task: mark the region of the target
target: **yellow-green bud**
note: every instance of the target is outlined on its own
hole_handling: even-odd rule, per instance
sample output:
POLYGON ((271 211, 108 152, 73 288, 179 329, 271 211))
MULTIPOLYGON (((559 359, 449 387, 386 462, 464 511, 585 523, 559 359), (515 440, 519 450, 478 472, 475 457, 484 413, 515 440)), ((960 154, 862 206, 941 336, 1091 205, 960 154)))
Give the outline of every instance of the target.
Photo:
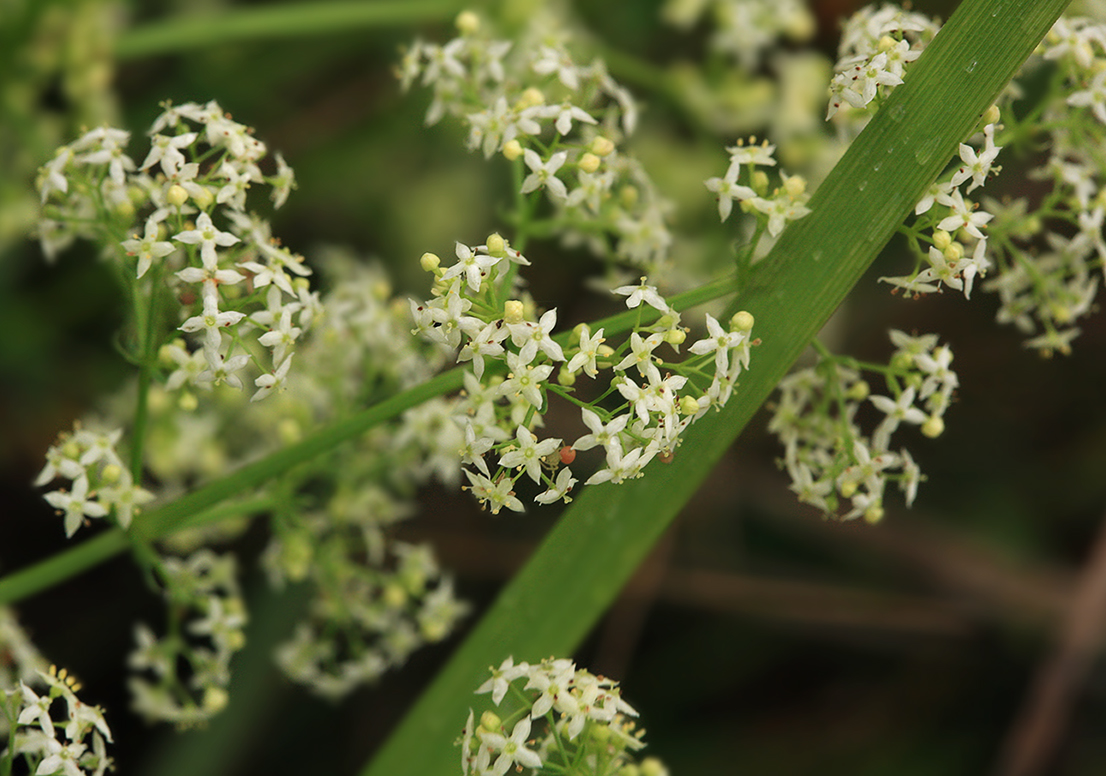
POLYGON ((879 40, 877 46, 879 52, 884 53, 897 46, 898 42, 890 36, 884 35, 879 40))
POLYGON ((585 153, 579 159, 578 166, 581 171, 588 173, 593 173, 599 168, 601 161, 597 155, 590 153, 585 153))
POLYGON ((805 192, 807 184, 806 179, 799 175, 796 175, 785 178, 784 183, 784 188, 788 195, 793 199, 800 197, 805 192))
POLYGON ((298 421, 292 418, 283 418, 278 424, 277 429, 279 438, 286 445, 290 445, 300 441, 302 438, 302 429, 298 421))
POLYGON ((993 104, 984 112, 982 120, 984 125, 993 124, 997 123, 1000 119, 1001 115, 1000 108, 996 105, 993 104))
POLYGON ((229 699, 228 693, 220 687, 212 686, 208 686, 205 690, 203 697, 203 707, 206 712, 213 713, 220 711, 226 707, 229 699))
POLYGON ((386 606, 393 609, 398 609, 406 604, 408 597, 406 592, 400 584, 393 582, 385 586, 382 597, 386 606))
POLYGON ((755 170, 751 176, 752 187, 759 196, 763 196, 768 191, 769 180, 767 174, 763 171, 759 170, 755 170))
POLYGON ((865 400, 868 396, 870 392, 870 386, 865 380, 859 380, 851 385, 846 393, 846 398, 852 401, 860 402, 865 400))
POLYGON ((869 524, 874 525, 881 521, 884 516, 885 512, 881 505, 877 504, 873 504, 864 511, 863 516, 864 520, 869 524))
POLYGON ((494 257, 501 258, 506 254, 506 242, 502 236, 497 233, 490 234, 486 241, 487 250, 489 255, 494 257))
POLYGON ((858 484, 851 480, 845 480, 839 487, 840 494, 845 498, 851 498, 856 492, 858 488, 858 484))
POLYGON ((693 397, 689 395, 685 395, 680 398, 678 406, 680 414, 685 415, 693 415, 699 412, 699 405, 697 400, 693 397))
POLYGON ((939 250, 943 252, 952 242, 952 237, 946 230, 935 230, 933 236, 934 246, 939 250))
POLYGON ((954 263, 963 258, 964 252, 964 246, 959 242, 953 241, 949 246, 944 249, 943 254, 948 261, 954 263))
POLYGON ((657 757, 647 757, 642 762, 640 768, 641 776, 667 776, 667 770, 657 757))
POLYGON ((201 210, 205 210, 211 205, 214 200, 214 195, 205 187, 199 187, 196 192, 191 195, 193 200, 201 210))
POLYGON ((515 160, 521 156, 523 152, 522 146, 518 140, 513 139, 504 144, 502 151, 504 157, 511 161, 515 160))
POLYGON ((167 203, 175 207, 179 207, 187 201, 189 196, 187 190, 177 184, 171 185, 166 195, 166 199, 167 203))
POLYGON ((306 578, 310 570, 314 557, 314 546, 312 540, 301 532, 295 532, 283 538, 280 547, 280 560, 281 566, 287 578, 293 582, 299 582, 306 578))
POLYGON ((129 219, 135 214, 135 205, 128 199, 123 199, 117 203, 114 209, 115 213, 120 217, 129 219))
POLYGON ((736 332, 749 332, 753 327, 755 320, 754 316, 750 313, 746 311, 739 311, 732 316, 730 320, 730 330, 736 332))
POLYGON ((480 24, 479 17, 473 12, 469 10, 465 10, 458 15, 455 21, 455 26, 462 35, 470 35, 478 31, 480 24))
POLYGON ((195 395, 190 392, 185 392, 180 395, 178 402, 178 407, 183 411, 188 412, 192 412, 196 410, 198 406, 198 401, 195 395))
POLYGON ((122 468, 117 464, 109 464, 104 466, 101 472, 101 479, 106 484, 113 484, 119 481, 122 475, 122 468))
POLYGON ((574 385, 576 381, 576 374, 573 372, 568 370, 566 366, 562 366, 559 370, 557 379, 559 384, 565 387, 570 387, 574 385))
POLYGON ((516 300, 508 300, 504 306, 504 321, 509 324, 522 322, 524 318, 524 305, 522 301, 516 300))
POLYGON ((425 252, 420 258, 420 265, 424 271, 429 272, 436 273, 440 266, 440 257, 433 253, 429 252, 425 252))
POLYGON ((685 329, 670 329, 664 333, 664 340, 671 345, 678 346, 686 340, 687 335, 685 329))
POLYGON ((637 188, 631 185, 627 185, 622 187, 619 193, 619 198, 622 205, 627 208, 632 208, 638 202, 639 194, 637 188))
POLYGON ((502 720, 493 712, 489 710, 482 713, 480 720, 480 726, 490 732, 497 732, 502 725, 502 720))
POLYGON ((604 157, 612 153, 615 147, 614 143, 606 137, 598 136, 590 143, 590 148, 591 152, 600 157, 604 157))
POLYGON ((611 729, 606 725, 593 725, 590 733, 592 740, 600 744, 603 744, 610 739, 611 733, 611 729))
POLYGON ((517 107, 521 110, 543 104, 545 101, 544 93, 536 87, 529 87, 522 93, 517 107))
POLYGON ((603 359, 609 359, 615 354, 615 350, 611 346, 603 344, 597 350, 597 357, 603 359))
POLYGON ((921 430, 924 435, 930 438, 935 438, 939 436, 943 433, 945 425, 941 417, 934 415, 927 419, 921 426, 921 430))

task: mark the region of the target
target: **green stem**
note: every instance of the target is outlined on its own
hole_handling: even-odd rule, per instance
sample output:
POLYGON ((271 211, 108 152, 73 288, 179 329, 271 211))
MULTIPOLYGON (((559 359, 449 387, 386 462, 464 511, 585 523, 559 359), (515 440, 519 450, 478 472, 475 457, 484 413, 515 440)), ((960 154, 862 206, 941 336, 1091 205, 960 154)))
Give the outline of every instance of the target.
MULTIPOLYGON (((265 483, 298 465, 330 452, 342 444, 428 400, 460 389, 465 368, 454 368, 404 392, 321 429, 303 441, 275 452, 168 504, 152 510, 134 524, 130 533, 138 541, 150 541, 192 524, 215 505, 265 483)), ((96 565, 126 549, 128 544, 123 532, 112 530, 28 568, 0 578, 0 605, 11 603, 38 592, 96 565)), ((733 293, 733 276, 723 278, 672 298, 669 304, 679 311, 733 293)), ((638 310, 629 310, 594 323, 593 328, 605 327, 612 335, 629 330, 640 316, 638 310)), ((572 331, 564 331, 555 338, 564 346, 572 331)))
POLYGON ((238 42, 347 33, 354 30, 392 25, 407 26, 419 22, 448 19, 464 7, 462 0, 375 0, 371 3, 360 0, 334 0, 330 2, 312 2, 277 4, 184 16, 173 16, 161 21, 137 27, 122 34, 116 43, 116 55, 121 60, 173 53, 238 42))

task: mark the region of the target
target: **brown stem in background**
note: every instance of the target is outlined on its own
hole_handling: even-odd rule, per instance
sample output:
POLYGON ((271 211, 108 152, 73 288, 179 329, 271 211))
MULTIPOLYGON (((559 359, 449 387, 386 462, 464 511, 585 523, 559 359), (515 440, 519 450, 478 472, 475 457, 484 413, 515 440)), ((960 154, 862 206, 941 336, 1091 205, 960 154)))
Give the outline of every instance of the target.
POLYGON ((1094 546, 1078 582, 1072 604, 1062 622, 1053 654, 1042 663, 1004 745, 996 773, 1002 776, 1036 776, 1048 770, 1065 730, 1080 688, 1102 644, 1106 620, 1106 517, 1104 519, 1094 546))

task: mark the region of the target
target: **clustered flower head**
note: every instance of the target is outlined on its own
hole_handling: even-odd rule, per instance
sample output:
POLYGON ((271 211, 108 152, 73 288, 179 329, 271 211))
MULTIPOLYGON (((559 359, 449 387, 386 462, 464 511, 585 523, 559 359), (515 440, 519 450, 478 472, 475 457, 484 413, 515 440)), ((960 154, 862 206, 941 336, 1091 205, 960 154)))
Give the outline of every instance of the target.
POLYGON ((948 288, 963 292, 966 298, 970 298, 976 278, 983 278, 992 264, 988 256, 988 234, 984 231, 995 216, 966 197, 1001 169, 994 163, 1002 147, 995 144, 995 133, 1000 128, 998 107, 991 107, 984 116, 982 129, 978 134, 980 150, 968 143, 960 143, 958 165, 931 186, 929 192, 916 204, 909 243, 918 261, 913 272, 904 276, 881 277, 880 281, 894 285, 893 292, 901 291, 914 298, 948 288), (923 250, 922 242, 930 244, 923 250))
POLYGON ((153 305, 158 297, 171 295, 183 303, 180 318, 173 324, 190 337, 168 345, 161 353, 167 384, 175 390, 186 386, 206 390, 221 383, 243 388, 242 371, 252 362, 259 373, 254 400, 283 389, 296 343, 318 309, 317 296, 310 291, 303 259, 273 239, 268 223, 249 209, 250 188, 268 185, 273 206, 280 207, 295 184, 294 174, 278 152, 271 174, 261 171, 267 149, 249 127, 234 121, 215 102, 168 105, 150 127, 150 149, 140 164, 127 154, 130 132, 108 127, 94 128, 58 151, 40 171, 38 183, 44 214, 38 233, 48 260, 79 236, 100 243, 105 254, 153 305), (269 358, 261 360, 253 342, 268 350, 269 358))
POLYGON ((515 289, 516 268, 530 263, 496 234, 479 246, 456 245, 457 263, 444 269, 438 256, 425 254, 421 264, 435 276, 433 299, 410 303, 416 333, 453 351, 458 361, 472 363, 471 372, 465 375, 465 392, 451 413, 460 437, 459 451, 472 494, 494 514, 502 510, 525 511, 514 487, 523 476, 545 489, 534 498, 537 503, 568 502, 577 480, 571 469, 577 452, 602 447, 606 463, 584 483, 620 482, 639 477, 651 459, 672 460, 682 431, 712 407, 721 408, 732 395, 739 374, 750 365, 752 319, 748 312, 735 315, 727 328, 707 315, 708 336, 687 348, 694 357, 680 362, 672 360, 688 337, 680 316, 643 276, 638 283, 613 289, 630 310, 649 311, 649 323, 641 323, 617 346, 610 344, 603 328, 593 331, 586 323, 576 327, 568 338, 554 338, 556 308, 537 315, 532 302, 505 297, 515 289), (589 432, 570 443, 558 437, 538 438, 550 394, 563 396, 580 406, 581 419, 589 432), (573 397, 581 374, 604 392, 598 401, 584 403, 573 397))
POLYGON ((644 732, 630 718, 639 714, 623 700, 617 682, 577 668, 571 660, 550 658, 533 665, 524 662, 516 664, 510 656, 497 668, 490 668, 492 677, 475 690, 477 694, 489 693, 496 708, 502 706, 505 717, 488 709, 477 719, 471 709, 460 740, 462 773, 466 776, 503 776, 509 772, 536 774, 616 773, 667 776, 667 770, 656 758, 648 758, 639 765, 633 759, 633 753, 642 749, 644 732))
POLYGON ((544 195, 554 213, 553 221, 568 243, 583 244, 609 263, 613 286, 638 273, 658 277, 667 272, 671 237, 665 218, 671 207, 660 195, 639 163, 619 148, 622 138, 635 130, 638 109, 628 91, 613 79, 600 59, 581 65, 564 42, 566 37, 551 18, 538 13, 519 42, 492 38, 484 21, 470 11, 457 17, 458 36, 444 45, 418 40, 407 49, 398 72, 404 89, 417 81, 434 95, 425 120, 432 125, 446 115, 457 116, 469 129, 468 146, 489 158, 498 152, 520 167, 520 195, 544 195), (615 265, 629 266, 630 275, 616 273, 615 265))
POLYGON ((34 482, 39 488, 66 479, 69 485, 45 493, 43 498, 63 516, 66 535, 70 537, 91 518, 111 518, 125 530, 142 506, 154 499, 153 494, 136 484, 130 471, 115 449, 123 432, 120 428, 111 432, 93 431, 78 424, 71 433, 63 433, 46 453, 47 463, 34 482))
POLYGON ((800 176, 790 176, 780 173, 781 183, 769 193, 769 181, 766 172, 757 169, 758 166, 775 166, 774 147, 766 140, 758 144, 754 136, 747 144, 741 138, 735 146, 726 148, 731 157, 725 176, 711 178, 705 181, 706 188, 717 196, 721 221, 726 221, 732 212, 733 204, 736 200, 746 212, 756 213, 761 230, 766 229, 773 238, 781 233, 787 222, 801 218, 811 212, 805 205, 809 198, 806 181, 800 176))
POLYGON ((764 55, 777 45, 781 37, 793 40, 806 40, 815 32, 816 20, 803 0, 668 0, 662 10, 662 17, 669 23, 684 29, 692 28, 704 15, 710 15, 714 22, 708 46, 714 51, 732 57, 745 70, 754 71, 761 65, 764 55))
POLYGON ((200 549, 187 558, 165 557, 158 560, 157 569, 169 603, 168 616, 173 623, 161 640, 143 623, 135 627, 137 648, 129 657, 128 664, 136 673, 130 680, 134 710, 149 720, 171 722, 181 726, 190 726, 205 721, 225 708, 228 698, 231 657, 245 645, 244 629, 248 617, 236 577, 236 561, 233 555, 218 555, 207 549, 200 549))
MULTIPOLYGON (((100 708, 83 702, 76 696, 82 686, 65 670, 51 666, 48 671, 40 671, 32 678, 19 682, 17 688, 0 687, 0 732, 7 730, 10 750, 5 755, 20 756, 26 763, 27 773, 44 774, 64 774, 68 776, 101 776, 114 766, 107 752, 107 744, 114 740, 100 708)), ((8 646, 0 640, 0 646, 8 646)))
POLYGON ((922 14, 884 3, 881 7, 865 6, 851 16, 842 31, 834 77, 830 86, 830 96, 826 119, 832 119, 845 105, 851 109, 845 119, 855 125, 851 131, 856 132, 875 111, 890 90, 903 82, 903 75, 908 65, 919 57, 923 49, 936 34, 940 26, 939 22, 922 14))
POLYGON ((913 502, 922 475, 906 447, 892 450, 891 437, 902 425, 916 425, 925 436, 936 437, 944 431, 944 416, 959 381, 951 367, 952 354, 947 345, 939 345, 937 335, 912 336, 893 329, 889 335, 896 349, 888 367, 868 367, 884 375, 889 395, 870 395, 870 387, 848 358, 825 357, 816 366, 793 373, 782 381, 769 429, 778 436, 785 449, 783 464, 792 479, 791 488, 802 502, 816 506, 827 514, 837 514, 844 499, 850 506, 840 517, 846 520, 862 517, 873 524, 883 518, 885 487, 890 482, 898 484, 908 506, 913 502), (885 416, 870 434, 863 432, 856 419, 866 401, 885 416))

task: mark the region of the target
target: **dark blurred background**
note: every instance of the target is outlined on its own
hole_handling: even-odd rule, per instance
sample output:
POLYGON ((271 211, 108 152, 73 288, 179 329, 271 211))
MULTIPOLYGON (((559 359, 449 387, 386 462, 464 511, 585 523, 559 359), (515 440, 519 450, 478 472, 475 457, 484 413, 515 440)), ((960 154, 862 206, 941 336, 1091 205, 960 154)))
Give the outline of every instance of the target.
MULTIPOLYGON (((576 657, 582 665, 622 680, 626 697, 641 711, 650 749, 677 774, 712 773, 837 776, 1014 774, 1027 757, 1013 742, 1045 741, 1042 773, 1095 776, 1106 772, 1106 674, 1098 657, 1106 605, 1095 596, 1106 551, 1095 549, 1106 514, 1106 323, 1100 312, 1087 320, 1071 356, 1045 360, 1023 348, 1017 332, 994 323, 995 299, 977 292, 971 303, 948 293, 913 302, 890 296, 875 277, 905 271, 894 240, 833 321, 832 342, 842 352, 877 361, 888 357, 887 328, 936 332, 953 346, 961 385, 942 438, 904 437, 928 478, 909 512, 892 501, 880 526, 830 523, 793 500, 762 410, 576 657)), ((140 132, 158 112, 159 101, 217 100, 295 167, 299 187, 273 221, 285 244, 307 254, 322 243, 347 245, 390 266, 398 293, 422 292, 417 258, 426 249, 446 255, 455 239, 477 242, 501 225, 496 214, 506 195, 506 167, 463 151, 463 132, 449 122, 420 132, 427 94, 401 95, 391 72, 399 47, 418 34, 440 42, 452 36, 452 12, 438 21, 309 37, 239 43, 116 61, 105 77, 117 100, 119 124, 140 132)), ((20 604, 21 617, 47 658, 74 671, 85 683, 84 699, 107 706, 120 773, 355 773, 448 655, 456 640, 419 653, 405 670, 333 706, 278 678, 266 655, 301 603, 297 591, 270 594, 257 571, 247 571, 253 619, 227 714, 204 730, 181 733, 145 726, 128 713, 124 664, 135 619, 157 620, 159 606, 130 562, 120 558, 20 604)), ((0 250, 0 572, 21 568, 65 547, 60 521, 29 486, 55 436, 130 373, 111 345, 122 298, 87 246, 74 248, 50 268, 12 226, 0 250)), ((430 539, 478 612, 531 551, 555 518, 549 511, 492 519, 461 495, 430 489, 421 515, 403 527, 404 539, 430 539)), ((713 145, 670 102, 634 84, 645 106, 642 130, 632 143, 662 186, 700 200, 681 205, 674 228, 680 234, 718 223, 699 180, 719 173, 725 135, 713 145)), ((705 28, 679 33, 661 24, 656 0, 578 1, 575 9, 603 45, 663 67, 702 56, 705 28)), ((8 206, 30 185, 25 156, 38 154, 39 164, 79 129, 74 89, 45 67, 31 87, 44 129, 4 134, 8 206)), ((161 1, 128 4, 44 3, 36 10, 5 3, 7 58, 15 57, 24 14, 81 14, 125 28, 224 5, 161 1)), ((536 246, 534 282, 568 322, 590 315, 576 291, 590 269, 584 256, 559 256, 554 270, 542 270, 540 258, 559 249, 536 246)), ((816 44, 832 60, 840 18, 857 3, 813 2, 819 25, 816 44)), ((986 188, 1013 195, 1027 160, 1003 159, 1007 172, 986 188)), ((947 17, 953 3, 918 3, 918 9, 947 17)), ((260 527, 241 542, 244 554, 257 553, 260 527)))

